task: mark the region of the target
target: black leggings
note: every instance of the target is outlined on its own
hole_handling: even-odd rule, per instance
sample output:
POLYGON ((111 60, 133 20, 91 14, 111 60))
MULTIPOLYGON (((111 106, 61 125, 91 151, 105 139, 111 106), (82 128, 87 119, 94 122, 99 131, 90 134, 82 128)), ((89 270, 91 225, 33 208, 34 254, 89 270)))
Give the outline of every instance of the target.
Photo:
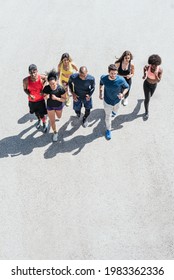
POLYGON ((143 85, 145 100, 144 99, 145 113, 149 114, 148 113, 148 111, 150 99, 152 96, 157 86, 157 83, 153 84, 150 83, 146 80, 145 80, 143 85))
POLYGON ((126 99, 129 95, 130 90, 132 82, 132 81, 131 77, 130 79, 126 79, 125 77, 126 82, 129 84, 129 89, 127 93, 126 92, 125 97, 126 99))

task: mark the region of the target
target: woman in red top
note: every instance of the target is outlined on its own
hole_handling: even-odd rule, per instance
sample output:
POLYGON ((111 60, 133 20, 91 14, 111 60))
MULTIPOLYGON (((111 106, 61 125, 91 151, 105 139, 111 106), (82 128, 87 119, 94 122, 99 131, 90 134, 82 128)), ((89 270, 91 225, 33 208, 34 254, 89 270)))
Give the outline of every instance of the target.
POLYGON ((29 67, 29 74, 31 75, 23 79, 23 86, 24 92, 28 95, 28 99, 29 103, 28 103, 30 111, 31 114, 35 113, 35 114, 38 119, 37 123, 36 124, 36 128, 39 129, 41 125, 41 121, 42 119, 43 127, 43 131, 45 132, 47 131, 46 122, 46 118, 45 116, 47 113, 45 102, 42 91, 44 86, 46 82, 46 76, 44 75, 39 75, 38 73, 37 66, 33 64, 32 63, 29 67))

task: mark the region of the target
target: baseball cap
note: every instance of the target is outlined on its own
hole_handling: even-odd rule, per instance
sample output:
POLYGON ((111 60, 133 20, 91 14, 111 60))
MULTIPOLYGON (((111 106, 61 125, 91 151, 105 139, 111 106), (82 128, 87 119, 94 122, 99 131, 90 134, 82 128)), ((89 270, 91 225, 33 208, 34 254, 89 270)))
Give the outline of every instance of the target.
POLYGON ((35 64, 31 64, 29 67, 29 72, 33 70, 37 70, 37 66, 35 64))

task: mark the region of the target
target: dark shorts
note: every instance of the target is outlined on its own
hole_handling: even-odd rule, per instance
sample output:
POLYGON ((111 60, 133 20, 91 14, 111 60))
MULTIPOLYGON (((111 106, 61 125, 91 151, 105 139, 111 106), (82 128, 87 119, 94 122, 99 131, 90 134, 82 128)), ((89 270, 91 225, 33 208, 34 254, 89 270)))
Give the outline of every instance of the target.
POLYGON ((29 101, 29 105, 30 113, 32 114, 34 113, 38 115, 42 118, 47 114, 47 112, 45 104, 45 100, 40 100, 42 101, 34 102, 29 101))
POLYGON ((76 111, 80 111, 83 105, 84 105, 85 109, 89 110, 90 109, 92 108, 92 99, 91 97, 89 101, 88 101, 85 99, 82 100, 80 99, 79 98, 77 102, 73 101, 73 109, 76 111))
POLYGON ((62 103, 62 105, 58 107, 51 107, 47 106, 47 110, 50 111, 54 110, 59 111, 61 111, 63 109, 64 105, 64 103, 62 103))

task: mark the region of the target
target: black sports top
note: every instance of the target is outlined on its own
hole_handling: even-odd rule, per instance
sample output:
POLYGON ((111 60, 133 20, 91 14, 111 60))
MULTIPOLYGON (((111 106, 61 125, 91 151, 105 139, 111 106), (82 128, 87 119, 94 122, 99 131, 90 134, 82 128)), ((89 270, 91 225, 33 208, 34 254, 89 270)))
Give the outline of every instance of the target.
POLYGON ((129 75, 131 72, 131 64, 129 61, 128 69, 127 70, 123 70, 122 67, 122 63, 120 63, 118 70, 118 75, 125 76, 129 75))
POLYGON ((52 95, 53 94, 57 97, 61 98, 61 94, 62 96, 65 92, 64 88, 61 86, 59 84, 55 90, 52 90, 50 86, 48 85, 44 87, 43 92, 43 93, 51 95, 50 96, 50 98, 47 99, 47 106, 50 107, 59 107, 63 104, 62 103, 61 101, 54 100, 53 101, 51 97, 52 95))

